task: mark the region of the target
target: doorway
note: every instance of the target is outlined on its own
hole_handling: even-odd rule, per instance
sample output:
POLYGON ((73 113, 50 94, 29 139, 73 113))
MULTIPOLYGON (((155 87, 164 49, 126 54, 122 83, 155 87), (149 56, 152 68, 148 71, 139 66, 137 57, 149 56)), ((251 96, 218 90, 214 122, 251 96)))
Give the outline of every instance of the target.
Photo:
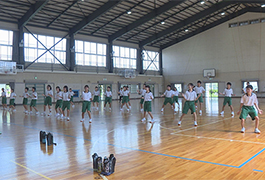
POLYGON ((208 98, 218 98, 218 83, 205 83, 205 97, 208 98))
POLYGON ((0 90, 2 93, 2 89, 3 87, 6 93, 6 97, 10 97, 11 92, 11 88, 9 84, 0 84, 0 90))
POLYGON ((214 83, 205 83, 205 94, 206 100, 205 98, 206 112, 207 114, 216 115, 218 115, 219 110, 218 97, 218 83, 216 82, 214 83))
POLYGON ((110 86, 112 92, 112 85, 110 84, 99 84, 100 95, 99 99, 100 101, 104 101, 105 99, 105 92, 107 91, 107 87, 110 86))

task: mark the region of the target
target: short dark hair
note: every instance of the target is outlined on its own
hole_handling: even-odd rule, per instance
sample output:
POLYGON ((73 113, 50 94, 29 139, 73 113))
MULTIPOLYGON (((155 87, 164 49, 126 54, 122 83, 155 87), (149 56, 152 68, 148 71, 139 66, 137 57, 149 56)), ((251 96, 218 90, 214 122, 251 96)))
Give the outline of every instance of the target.
POLYGON ((87 85, 85 85, 84 88, 89 88, 89 86, 87 85))
MULTIPOLYGON (((64 87, 66 90, 67 93, 68 91, 68 86, 65 85, 64 87)), ((70 87, 70 89, 71 89, 71 88, 70 87)))
MULTIPOLYGON (((72 88, 69 88, 69 90, 72 90, 72 88)), ((68 85, 67 88, 68 90, 68 85)), ((65 86, 64 85, 64 87, 65 87, 65 86)))
POLYGON ((10 89, 14 91, 14 88, 12 88, 10 89))
POLYGON ((36 90, 36 87, 32 87, 32 89, 36 90))
POLYGON ((52 89, 51 85, 47 85, 48 88, 49 86, 50 90, 52 90, 52 89))
POLYGON ((171 88, 171 85, 168 85, 166 86, 171 88))
POLYGON ((231 86, 232 85, 231 82, 226 82, 228 83, 226 84, 231 86))
POLYGON ((150 93, 151 91, 151 90, 149 85, 146 85, 146 88, 149 88, 150 93))
POLYGON ((27 87, 24 88, 28 91, 30 89, 27 87))
POLYGON ((111 88, 109 85, 107 88, 111 88))
POLYGON ((191 85, 189 86, 194 86, 193 83, 189 83, 188 86, 191 85))
POLYGON ((58 86, 56 86, 56 89, 60 89, 58 90, 61 91, 60 87, 58 86))
POLYGON ((95 86, 95 88, 98 88, 98 86, 95 86))
POLYGON ((253 86, 251 85, 249 85, 245 88, 249 88, 253 90, 253 86))
POLYGON ((247 80, 247 84, 250 84, 249 80, 248 82, 247 80))
POLYGON ((201 84, 202 82, 199 80, 196 82, 201 84))

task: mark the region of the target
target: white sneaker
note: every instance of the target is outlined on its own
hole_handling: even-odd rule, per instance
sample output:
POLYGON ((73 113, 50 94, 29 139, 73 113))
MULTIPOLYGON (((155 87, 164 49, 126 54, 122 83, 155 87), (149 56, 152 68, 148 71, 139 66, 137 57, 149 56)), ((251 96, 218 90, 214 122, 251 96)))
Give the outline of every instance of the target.
POLYGON ((173 110, 173 105, 171 107, 173 110))
POLYGON ((42 115, 40 116, 45 116, 45 112, 44 112, 40 114, 42 115))
POLYGON ((181 121, 178 121, 178 126, 181 126, 181 121))
POLYGON ((109 108, 109 111, 111 111, 111 108, 109 108))
POLYGON ((36 115, 39 115, 39 112, 36 112, 36 115))
POLYGON ((124 110, 122 109, 121 107, 120 111, 124 110))
POLYGON ((97 111, 100 109, 97 107, 96 110, 97 111))
POLYGON ((64 115, 62 113, 61 115, 61 119, 64 119, 64 115))
POLYGON ((152 119, 148 122, 150 123, 154 123, 155 122, 154 119, 152 119))
POLYGON ((25 114, 28 114, 30 112, 26 111, 25 110, 25 114))
POLYGON ((30 110, 29 114, 33 114, 32 110, 31 112, 30 110))
POLYGON ((129 106, 129 109, 131 109, 131 106, 129 106))
POLYGON ((241 133, 245 133, 245 129, 244 126, 241 130, 241 133))
POLYGON ((48 116, 51 116, 52 114, 53 113, 49 113, 48 116))
POLYGON ((146 120, 146 118, 144 118, 140 121, 145 122, 146 120))
POLYGON ((194 126, 197 126, 198 125, 196 120, 195 122, 194 120, 194 126))
POLYGON ((56 117, 60 116, 59 112, 58 114, 57 112, 56 117))
POLYGON ((195 106, 196 109, 199 107, 195 106))
POLYGON ((91 120, 90 118, 89 123, 92 123, 92 119, 91 120))
POLYGON ((202 114, 202 110, 200 110, 199 112, 200 116, 202 114))
POLYGON ((223 110, 220 114, 220 115, 224 115, 224 111, 223 110))
POLYGON ((234 116, 234 112, 231 112, 231 116, 234 116))
POLYGON ((75 105, 72 105, 72 108, 75 108, 75 105))
POLYGON ((84 122, 85 119, 81 119, 80 122, 84 122))
POLYGON ((141 109, 141 112, 145 110, 143 109, 141 109))
POLYGON ((67 117, 67 121, 70 121, 70 119, 71 118, 67 117))
POLYGON ((13 112, 16 112, 16 109, 14 109, 13 112))
POLYGON ((130 110, 131 109, 127 109, 128 113, 130 110))
POLYGON ((260 134, 261 133, 259 129, 257 128, 256 127, 254 133, 260 134))
POLYGON ((162 113, 164 110, 164 108, 162 108, 161 111, 162 113))

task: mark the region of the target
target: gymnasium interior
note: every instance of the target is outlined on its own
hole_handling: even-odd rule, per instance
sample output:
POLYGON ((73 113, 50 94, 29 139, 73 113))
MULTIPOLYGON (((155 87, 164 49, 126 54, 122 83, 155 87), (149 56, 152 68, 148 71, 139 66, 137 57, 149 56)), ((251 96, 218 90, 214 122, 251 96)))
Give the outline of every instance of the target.
POLYGON ((265 0, 0 0, 0 87, 5 89, 8 107, 12 88, 15 93, 15 111, 9 110, 0 104, 0 180, 67 179, 151 180, 232 179, 265 179, 265 114, 258 114, 260 133, 254 133, 255 121, 248 116, 245 121, 245 133, 240 132, 241 127, 239 115, 241 100, 248 81, 253 87, 253 93, 257 96, 259 109, 265 110, 265 0), (52 98, 51 116, 42 115, 47 84, 51 86, 54 95, 58 85, 62 90, 65 85, 73 90, 73 105, 70 109, 70 120, 56 118, 55 108, 56 99, 52 98), (201 81, 205 91, 203 95, 202 113, 196 112, 198 125, 194 126, 190 110, 184 118, 180 127, 178 123, 186 100, 182 96, 187 91, 189 82, 197 86, 197 81, 201 81), (83 102, 82 95, 85 85, 89 85, 89 90, 93 95, 96 85, 100 91, 98 108, 91 103, 91 114, 93 121, 89 123, 87 113, 84 122, 80 122, 83 102), (154 122, 149 123, 150 115, 146 116, 147 121, 141 121, 144 116, 140 102, 142 98, 140 92, 144 85, 148 85, 154 97, 151 103, 154 122), (33 86, 38 94, 36 107, 40 114, 24 114, 23 93, 27 86, 31 95, 33 86), (180 92, 178 104, 174 102, 175 109, 168 103, 161 113, 164 99, 163 95, 168 85, 180 92), (224 114, 220 115, 224 99, 223 93, 229 81, 233 90, 232 103, 235 113, 232 117, 230 108, 225 105, 224 114), (131 109, 121 109, 120 90, 127 85, 130 92, 131 109), (104 104, 107 87, 111 88, 112 96, 111 109, 105 109, 104 104), (115 159, 111 174, 103 173, 106 169, 104 157, 110 160, 113 155, 115 159), (40 131, 51 134, 53 138, 52 144, 47 144, 50 140, 42 142, 40 131), (95 161, 95 153, 104 160, 100 167, 95 161))

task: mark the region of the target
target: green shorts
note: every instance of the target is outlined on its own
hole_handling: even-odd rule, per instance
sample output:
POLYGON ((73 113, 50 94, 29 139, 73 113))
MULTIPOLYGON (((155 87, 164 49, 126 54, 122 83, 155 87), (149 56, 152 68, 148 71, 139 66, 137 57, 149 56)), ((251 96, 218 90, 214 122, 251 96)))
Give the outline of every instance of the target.
MULTIPOLYGON (((202 95, 198 98, 199 99, 194 102, 197 103, 198 103, 198 101, 201 103, 203 103, 203 95, 201 94, 202 95)), ((196 95, 199 96, 199 94, 196 95)))
POLYGON ((7 104, 7 98, 6 97, 2 97, 2 104, 7 104))
POLYGON ((168 102, 169 103, 172 105, 173 104, 172 99, 172 98, 165 97, 164 104, 165 106, 168 102))
POLYGON ((10 99, 10 101, 9 105, 13 105, 14 107, 15 99, 10 99))
POLYGON ((129 97, 127 96, 123 96, 122 101, 122 103, 128 103, 129 101, 129 97))
POLYGON ((63 101, 62 111, 63 110, 64 111, 67 107, 67 110, 70 110, 70 101, 63 101))
POLYGON ((253 121, 254 119, 255 121, 255 117, 258 116, 257 112, 254 107, 255 106, 243 106, 241 112, 239 119, 246 119, 249 114, 253 121))
POLYGON ((109 105, 112 101, 112 97, 106 97, 105 100, 105 104, 109 103, 109 105))
POLYGON ((36 104, 37 100, 36 99, 32 99, 30 105, 30 107, 36 107, 36 104))
POLYGON ((28 103, 28 98, 23 98, 23 105, 27 105, 28 103))
POLYGON ((62 108, 63 101, 64 100, 60 99, 56 101, 55 109, 60 108, 62 108))
POLYGON ((185 114, 187 114, 189 110, 191 110, 191 114, 195 113, 196 111, 195 105, 195 101, 186 101, 184 105, 182 113, 185 114))
POLYGON ((70 101, 71 102, 73 102, 73 96, 71 96, 70 101))
POLYGON ((227 104, 230 106, 232 105, 232 98, 230 97, 224 97, 223 107, 224 106, 227 104))
POLYGON ((144 102, 143 96, 142 98, 141 96, 140 104, 143 104, 144 102))
POLYGON ((46 106, 47 105, 52 106, 52 98, 50 96, 46 96, 48 97, 45 97, 44 105, 46 106))
POLYGON ((93 101, 94 102, 99 102, 99 96, 94 96, 93 101))
POLYGON ((178 102, 178 96, 173 96, 173 103, 176 102, 178 102))
POLYGON ((82 113, 86 113, 84 112, 89 111, 91 112, 90 108, 91 106, 91 102, 89 101, 83 101, 82 106, 82 113))
POLYGON ((144 111, 147 112, 152 112, 152 110, 151 101, 145 101, 144 104, 144 111))

